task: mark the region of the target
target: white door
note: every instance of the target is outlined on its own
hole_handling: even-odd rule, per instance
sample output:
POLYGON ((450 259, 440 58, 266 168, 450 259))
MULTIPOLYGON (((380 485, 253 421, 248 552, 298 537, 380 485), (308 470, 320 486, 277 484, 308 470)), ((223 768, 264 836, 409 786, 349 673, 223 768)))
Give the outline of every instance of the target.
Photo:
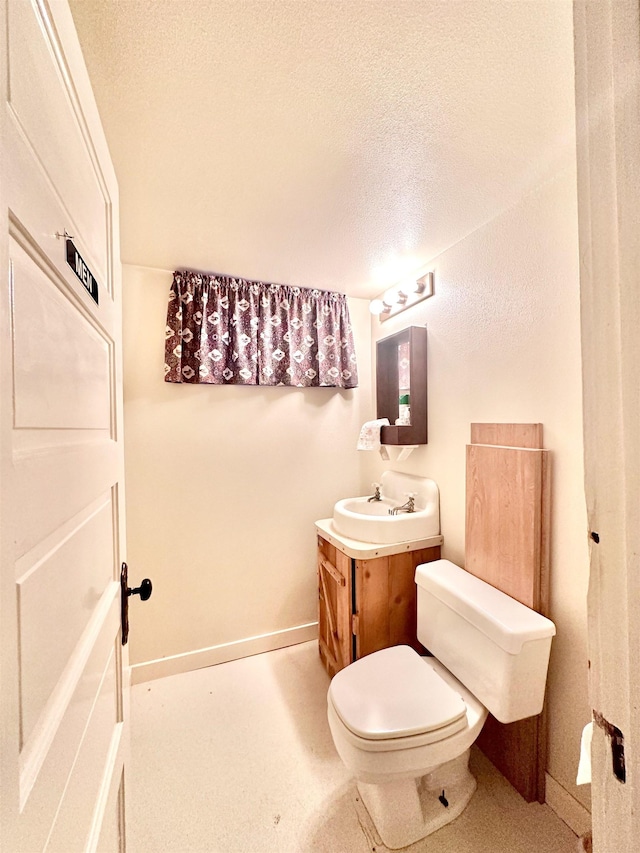
POLYGON ((124 850, 124 759, 127 741, 127 708, 120 626, 120 564, 124 558, 120 282, 117 185, 66 0, 2 0, 0 24, 2 90, 0 198, 1 291, 0 296, 0 535, 0 645, 2 722, 0 848, 6 852, 124 850), (66 230, 85 265, 74 256, 68 264, 66 230), (96 278, 98 302, 91 296, 88 270, 96 278))

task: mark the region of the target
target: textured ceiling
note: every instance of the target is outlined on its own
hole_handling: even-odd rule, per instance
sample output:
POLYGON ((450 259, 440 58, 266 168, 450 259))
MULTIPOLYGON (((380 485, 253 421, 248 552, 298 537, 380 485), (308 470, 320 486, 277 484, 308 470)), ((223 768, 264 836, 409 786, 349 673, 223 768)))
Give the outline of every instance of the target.
POLYGON ((574 136, 572 85, 573 65, 570 0, 444 0, 98 0, 71 0, 71 5, 120 184, 122 261, 169 269, 186 266, 252 278, 344 291, 355 296, 374 296, 510 206, 534 186, 552 175, 574 136))

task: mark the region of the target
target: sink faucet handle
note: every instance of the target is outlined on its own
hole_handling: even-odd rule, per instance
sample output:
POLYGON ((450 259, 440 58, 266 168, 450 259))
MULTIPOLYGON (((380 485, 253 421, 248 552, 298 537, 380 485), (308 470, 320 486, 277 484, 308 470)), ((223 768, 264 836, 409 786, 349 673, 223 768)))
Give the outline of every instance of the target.
POLYGON ((413 512, 415 508, 415 499, 418 493, 416 492, 408 492, 404 494, 408 497, 407 506, 409 512, 413 512))
POLYGON ((380 484, 375 482, 371 484, 375 491, 374 495, 368 498, 368 502, 377 502, 381 500, 380 488, 380 484))

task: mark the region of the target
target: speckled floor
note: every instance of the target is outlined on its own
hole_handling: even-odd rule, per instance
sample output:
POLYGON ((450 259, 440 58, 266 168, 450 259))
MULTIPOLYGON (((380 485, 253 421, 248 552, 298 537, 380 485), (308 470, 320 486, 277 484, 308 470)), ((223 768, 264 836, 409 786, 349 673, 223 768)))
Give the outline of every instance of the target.
MULTIPOLYGON (((127 784, 128 853, 364 853, 385 850, 355 800, 355 786, 334 750, 326 718, 326 693, 329 680, 319 661, 316 643, 305 644, 135 686, 132 690, 132 755, 127 784)), ((472 769, 478 780, 478 789, 464 813, 456 821, 406 850, 416 853, 575 853, 576 835, 546 806, 526 803, 478 751, 472 750, 472 769)))

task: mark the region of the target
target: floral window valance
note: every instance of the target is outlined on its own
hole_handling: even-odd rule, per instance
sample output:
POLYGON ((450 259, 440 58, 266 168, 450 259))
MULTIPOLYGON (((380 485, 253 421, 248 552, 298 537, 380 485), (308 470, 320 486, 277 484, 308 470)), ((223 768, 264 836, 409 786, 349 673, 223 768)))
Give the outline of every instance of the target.
POLYGON ((357 386, 357 369, 352 330, 345 294, 186 271, 175 271, 170 292, 167 319, 165 355, 165 382, 247 385, 286 385, 300 387, 318 386, 352 388, 357 386))

